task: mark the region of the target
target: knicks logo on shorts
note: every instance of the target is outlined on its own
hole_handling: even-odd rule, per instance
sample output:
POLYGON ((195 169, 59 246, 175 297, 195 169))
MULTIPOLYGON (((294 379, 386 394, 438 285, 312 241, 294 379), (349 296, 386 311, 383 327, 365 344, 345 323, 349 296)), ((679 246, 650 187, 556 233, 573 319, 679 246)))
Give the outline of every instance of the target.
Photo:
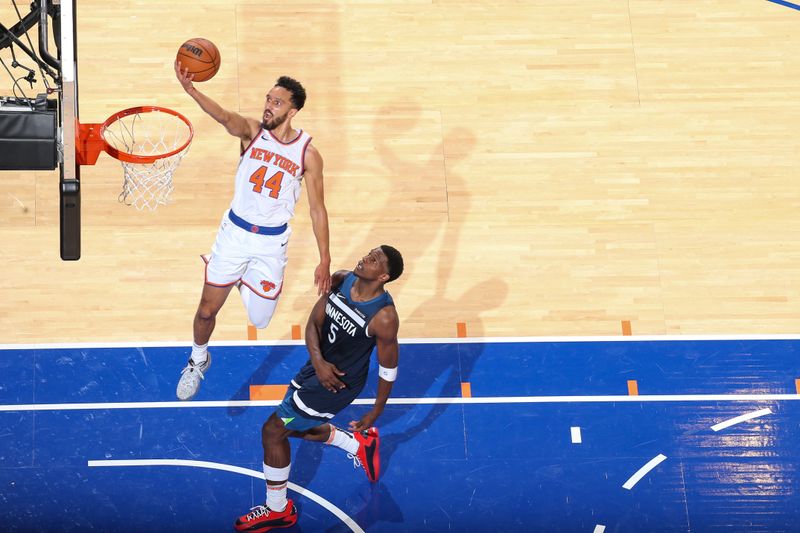
POLYGON ((268 293, 276 287, 276 284, 273 283, 269 281, 263 280, 260 281, 263 293, 268 293))

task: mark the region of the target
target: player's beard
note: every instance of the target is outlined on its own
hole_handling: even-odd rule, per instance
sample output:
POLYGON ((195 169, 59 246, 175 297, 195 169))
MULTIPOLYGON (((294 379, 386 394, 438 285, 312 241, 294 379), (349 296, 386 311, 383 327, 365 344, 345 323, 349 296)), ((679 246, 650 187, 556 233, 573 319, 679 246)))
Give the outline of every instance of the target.
POLYGON ((262 120, 262 127, 268 131, 272 131, 285 122, 289 115, 285 114, 283 116, 277 117, 273 115, 272 121, 262 120))

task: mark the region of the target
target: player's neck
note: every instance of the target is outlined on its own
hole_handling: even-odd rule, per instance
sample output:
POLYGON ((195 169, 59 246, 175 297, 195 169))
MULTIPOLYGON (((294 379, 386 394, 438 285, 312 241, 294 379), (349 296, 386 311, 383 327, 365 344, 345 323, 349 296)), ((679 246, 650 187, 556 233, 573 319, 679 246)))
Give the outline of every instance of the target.
POLYGON ((378 296, 384 292, 383 286, 380 282, 374 281, 367 281, 361 278, 357 278, 353 284, 350 293, 350 298, 355 301, 368 301, 378 296))
POLYGON ((288 120, 271 131, 272 135, 282 142, 286 143, 290 142, 296 138, 298 133, 294 130, 290 122, 288 120))

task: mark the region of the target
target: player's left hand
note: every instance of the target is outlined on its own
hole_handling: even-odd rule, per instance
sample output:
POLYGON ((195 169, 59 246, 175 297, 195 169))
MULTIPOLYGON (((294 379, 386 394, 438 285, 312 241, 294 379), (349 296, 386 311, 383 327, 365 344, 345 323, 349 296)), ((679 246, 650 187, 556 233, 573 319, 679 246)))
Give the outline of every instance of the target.
POLYGON ((349 431, 354 432, 365 430, 373 426, 376 419, 378 418, 379 414, 373 411, 371 411, 366 414, 358 421, 351 421, 349 424, 349 431))
POLYGON ((327 294, 330 290, 331 284, 330 265, 329 263, 321 262, 316 268, 314 282, 318 289, 318 295, 327 294))

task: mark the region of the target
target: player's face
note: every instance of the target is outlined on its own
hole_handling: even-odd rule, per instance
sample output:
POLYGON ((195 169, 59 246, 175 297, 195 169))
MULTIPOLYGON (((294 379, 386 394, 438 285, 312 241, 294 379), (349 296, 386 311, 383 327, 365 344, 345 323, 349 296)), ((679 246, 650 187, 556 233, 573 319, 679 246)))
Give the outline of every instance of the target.
POLYGON ((291 100, 291 93, 287 90, 281 87, 275 86, 267 93, 262 120, 262 127, 270 131, 275 129, 296 113, 296 110, 292 107, 291 100))
POLYGON ((385 281, 388 277, 388 260, 386 256, 383 252, 380 247, 372 250, 359 261, 354 269, 354 273, 360 278, 367 280, 372 280, 385 281))

